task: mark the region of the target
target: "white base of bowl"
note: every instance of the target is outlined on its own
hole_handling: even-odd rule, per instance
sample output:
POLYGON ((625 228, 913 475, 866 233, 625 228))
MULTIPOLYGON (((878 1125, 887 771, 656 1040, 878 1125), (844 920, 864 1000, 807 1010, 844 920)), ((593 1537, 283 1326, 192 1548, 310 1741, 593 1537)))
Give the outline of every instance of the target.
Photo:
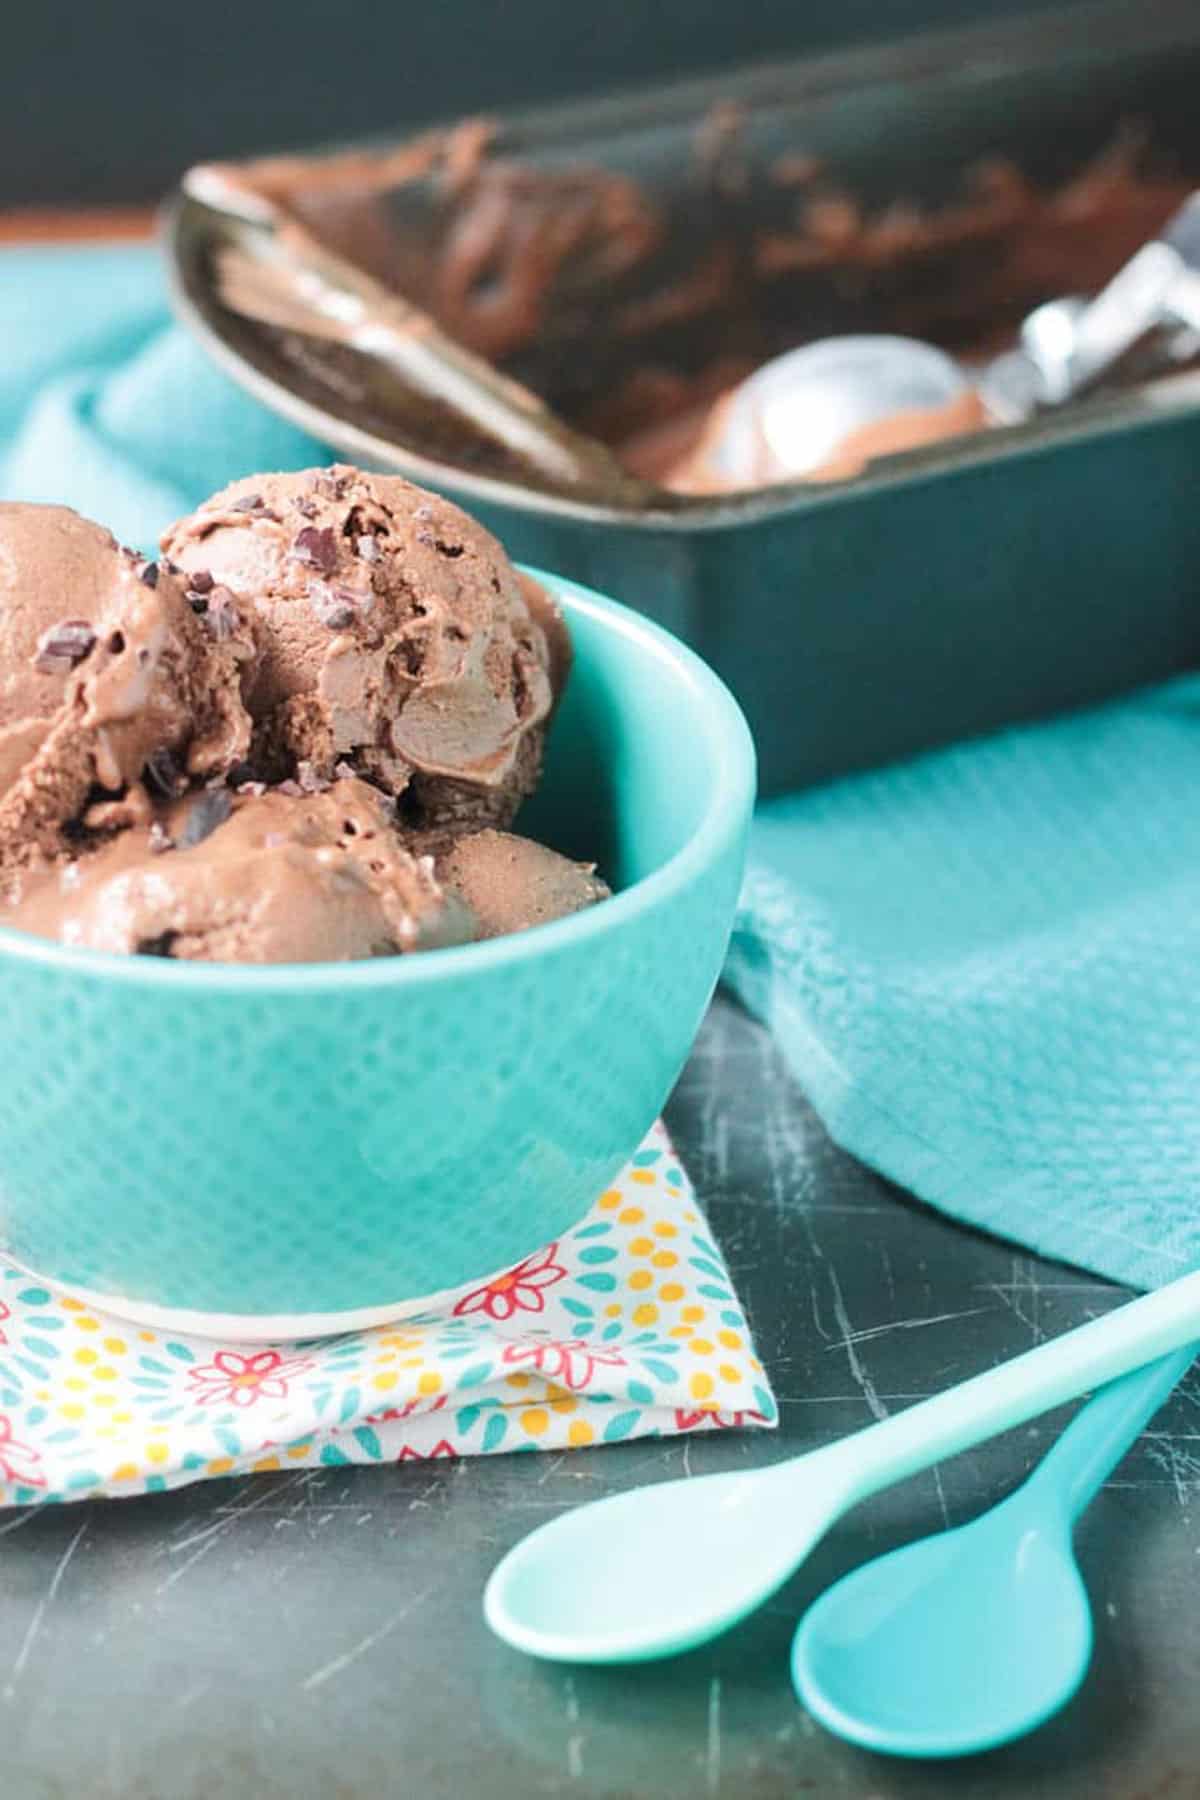
MULTIPOLYGON (((163 1332, 243 1343, 274 1343, 336 1336, 395 1323, 440 1307, 454 1298, 462 1289, 453 1289, 390 1304, 331 1312, 268 1315, 209 1312, 144 1303, 70 1284, 69 1292, 88 1307, 134 1325, 163 1332)), ((50 1278, 18 1264, 39 1282, 50 1278)), ((483 1286, 493 1277, 481 1276, 473 1285, 483 1286)))

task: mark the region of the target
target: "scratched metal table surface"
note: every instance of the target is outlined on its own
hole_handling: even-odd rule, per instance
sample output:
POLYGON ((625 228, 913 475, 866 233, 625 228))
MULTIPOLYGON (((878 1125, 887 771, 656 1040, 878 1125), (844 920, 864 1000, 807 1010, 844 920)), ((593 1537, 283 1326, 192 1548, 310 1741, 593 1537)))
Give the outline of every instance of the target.
POLYGON ((0 1517, 0 1791, 6 1800, 140 1800, 376 1800, 380 1796, 513 1800, 536 1796, 758 1797, 1061 1796, 1063 1800, 1183 1800, 1200 1792, 1200 1713, 1195 1700, 1200 1542, 1197 1386, 1176 1396, 1090 1509, 1078 1539, 1099 1625, 1093 1672, 1069 1711, 1022 1745, 959 1765, 899 1764, 856 1752, 816 1729, 793 1702, 786 1675, 787 1644, 800 1609, 833 1577, 890 1544, 968 1516, 1013 1484, 1051 1439, 1051 1419, 907 1483, 851 1515, 775 1602, 725 1640, 670 1663, 628 1671, 569 1670, 530 1663, 489 1638, 478 1615, 481 1584, 496 1556, 531 1526, 572 1503, 644 1480, 750 1464, 821 1443, 1113 1306, 1120 1292, 952 1226, 875 1179, 832 1147, 762 1031, 720 999, 670 1109, 671 1123, 728 1255, 782 1403, 780 1433, 646 1443, 563 1456, 311 1473, 202 1485, 169 1496, 0 1517))

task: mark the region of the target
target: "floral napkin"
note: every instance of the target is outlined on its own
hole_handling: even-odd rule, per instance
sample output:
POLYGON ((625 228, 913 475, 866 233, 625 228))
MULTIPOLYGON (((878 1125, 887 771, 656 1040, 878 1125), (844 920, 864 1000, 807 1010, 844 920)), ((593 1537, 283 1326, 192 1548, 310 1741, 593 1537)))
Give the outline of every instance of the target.
POLYGON ((576 1228, 500 1275, 461 1289, 431 1310, 398 1324, 316 1341, 269 1347, 226 1344, 135 1327, 92 1310, 69 1292, 52 1289, 0 1258, 0 1504, 39 1503, 157 1491, 210 1477, 322 1465, 395 1462, 539 1448, 564 1449, 703 1428, 774 1425, 777 1410, 721 1253, 712 1240, 662 1125, 657 1125, 619 1178, 576 1228))

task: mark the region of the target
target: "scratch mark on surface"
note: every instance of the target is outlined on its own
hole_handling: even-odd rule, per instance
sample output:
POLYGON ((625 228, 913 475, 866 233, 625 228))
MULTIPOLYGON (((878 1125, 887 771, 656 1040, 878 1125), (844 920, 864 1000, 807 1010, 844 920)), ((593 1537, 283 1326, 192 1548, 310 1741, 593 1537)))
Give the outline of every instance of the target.
POLYGON ((224 1510, 214 1523, 171 1546, 167 1554, 174 1555, 194 1545, 193 1553, 167 1576, 155 1591, 157 1597, 163 1596, 206 1555, 216 1539, 248 1514, 269 1503, 277 1501, 278 1489, 267 1488, 238 1506, 224 1510))
POLYGON ((390 1635, 425 1601, 433 1590, 432 1586, 423 1590, 383 1624, 352 1647, 306 1677, 301 1684, 301 1692, 311 1692, 340 1674, 390 1635))
POLYGON ((21 1528, 32 1520, 37 1514, 32 1507, 18 1513, 15 1518, 0 1527, 0 1537, 21 1528))
POLYGON ((721 1780, 721 1679, 713 1676, 709 1686, 707 1721, 707 1746, 705 1762, 707 1792, 714 1794, 719 1791, 721 1780))
POLYGON ((939 1505, 944 1529, 949 1529, 950 1521, 939 1464, 934 1463, 931 1470, 939 1505))
POLYGON ((851 1375, 860 1389, 873 1417, 878 1421, 888 1417, 888 1410, 881 1401, 868 1371, 858 1355, 855 1347, 856 1337, 846 1307, 839 1279, 832 1264, 826 1264, 833 1293, 834 1314, 838 1327, 842 1334, 842 1345, 845 1349, 851 1375))
MULTIPOLYGON (((584 1734, 574 1729, 568 1737, 566 1748, 567 1768, 569 1777, 574 1781, 583 1777, 583 1756, 584 1734)), ((580 1709, 574 1678, 568 1675, 564 1681, 565 1715, 569 1725, 577 1727, 580 1717, 580 1709)))
POLYGON ((46 1591, 34 1611, 20 1646, 4 1690, 5 1701, 14 1698, 16 1685, 24 1669, 45 1617, 55 1598, 69 1564, 88 1527, 86 1518, 70 1541, 55 1567, 46 1591))
POLYGON ((825 1346, 827 1350, 847 1349, 851 1343, 857 1344, 883 1336, 894 1331, 904 1331, 956 1321, 987 1312, 992 1309, 983 1306, 959 1311, 954 1311, 932 1316, 890 1321, 874 1327, 865 1328, 854 1332, 848 1337, 833 1340, 825 1346))

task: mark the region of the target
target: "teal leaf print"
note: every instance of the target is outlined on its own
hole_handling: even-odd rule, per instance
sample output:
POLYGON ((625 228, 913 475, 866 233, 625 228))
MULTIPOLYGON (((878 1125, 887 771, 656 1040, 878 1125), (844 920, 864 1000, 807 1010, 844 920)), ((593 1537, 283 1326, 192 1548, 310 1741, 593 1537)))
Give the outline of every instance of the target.
POLYGON ((579 1284, 593 1290, 601 1292, 611 1292, 617 1285, 616 1278, 612 1274, 601 1272, 595 1272, 579 1276, 579 1284))
POLYGON ((609 1442, 620 1441, 629 1436, 639 1421, 641 1414, 639 1410, 631 1410, 615 1416, 607 1422, 603 1434, 604 1441, 609 1442))
POLYGON ((629 1398, 643 1406, 649 1406, 654 1405, 656 1397, 653 1389, 646 1384, 631 1380, 627 1384, 627 1393, 629 1398))
POLYGON ((356 1387, 351 1387, 345 1393, 338 1411, 339 1422, 346 1423, 356 1415, 359 1410, 360 1400, 360 1390, 356 1387))
POLYGON ((332 1444, 326 1444, 321 1448, 319 1460, 322 1464, 330 1466, 348 1465, 349 1459, 341 1449, 332 1444))
POLYGON ((473 1365, 470 1369, 465 1369, 458 1378, 458 1385, 461 1389, 478 1385, 488 1380, 493 1373, 493 1365, 490 1360, 473 1365))
POLYGON ((482 1450, 486 1453, 496 1450, 505 1437, 508 1427, 508 1421, 503 1413, 495 1412, 489 1419, 482 1438, 482 1450))
POLYGON ((363 1425, 355 1428, 353 1436, 369 1456, 377 1460, 382 1459, 382 1450, 377 1434, 371 1427, 363 1425))
POLYGON ((610 1246, 593 1246, 579 1252, 579 1262, 590 1265, 610 1262, 616 1259, 619 1251, 610 1246))

